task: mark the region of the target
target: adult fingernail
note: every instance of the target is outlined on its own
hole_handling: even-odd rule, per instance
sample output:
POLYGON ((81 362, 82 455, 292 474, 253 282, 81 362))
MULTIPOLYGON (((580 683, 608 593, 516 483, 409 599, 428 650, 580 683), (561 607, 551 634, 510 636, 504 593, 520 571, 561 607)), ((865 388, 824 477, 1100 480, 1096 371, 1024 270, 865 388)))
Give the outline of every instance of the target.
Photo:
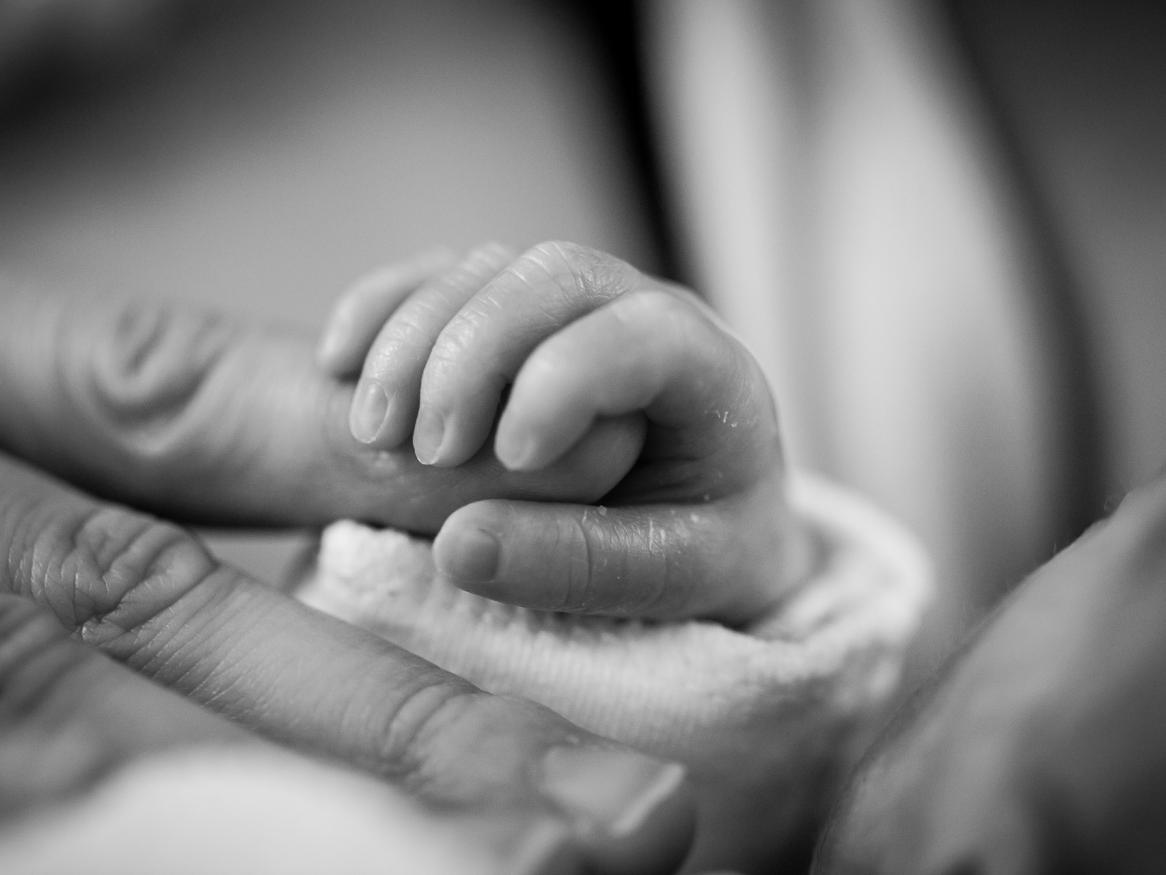
POLYGON ((432 465, 438 461, 444 430, 444 419, 440 414, 430 409, 423 409, 416 424, 414 434, 414 446, 416 458, 424 465, 432 465))
POLYGON ((687 790, 684 770, 680 765, 663 762, 631 751, 577 745, 553 748, 544 756, 540 778, 543 794, 585 829, 594 829, 613 840, 626 839, 642 831, 664 813, 667 819, 672 819, 671 811, 677 808, 680 815, 687 806, 687 790))
POLYGON ((444 530, 439 534, 439 545, 435 544, 434 556, 439 571, 456 583, 462 584, 491 582, 494 578, 499 564, 500 546, 496 538, 490 533, 478 528, 467 527, 444 530))
POLYGON ((381 431, 386 421, 391 403, 387 390, 377 380, 362 380, 355 394, 349 417, 350 430, 354 438, 362 443, 372 443, 381 431))

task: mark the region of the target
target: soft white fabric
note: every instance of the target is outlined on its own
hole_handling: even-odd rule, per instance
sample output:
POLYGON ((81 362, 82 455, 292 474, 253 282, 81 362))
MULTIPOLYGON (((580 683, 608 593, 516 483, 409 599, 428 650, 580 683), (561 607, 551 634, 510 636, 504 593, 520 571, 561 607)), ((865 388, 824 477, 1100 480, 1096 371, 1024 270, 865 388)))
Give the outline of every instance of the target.
POLYGON ((912 537, 858 498, 813 478, 798 475, 790 488, 791 500, 817 540, 818 560, 808 581, 745 629, 732 629, 710 622, 655 623, 551 614, 503 605, 456 589, 435 573, 428 543, 399 532, 371 529, 352 522, 339 522, 325 531, 316 569, 299 594, 309 604, 375 632, 491 692, 520 695, 545 704, 586 729, 686 764, 698 789, 702 808, 701 860, 708 865, 741 865, 762 859, 810 817, 829 784, 823 775, 849 762, 895 690, 905 650, 917 628, 929 591, 928 567, 912 537))

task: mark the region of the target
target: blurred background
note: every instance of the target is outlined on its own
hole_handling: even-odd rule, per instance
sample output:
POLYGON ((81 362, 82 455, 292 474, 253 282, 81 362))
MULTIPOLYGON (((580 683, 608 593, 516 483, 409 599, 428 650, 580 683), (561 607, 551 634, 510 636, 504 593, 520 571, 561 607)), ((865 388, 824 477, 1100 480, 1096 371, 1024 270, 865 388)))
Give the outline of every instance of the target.
MULTIPOLYGON (((618 89, 624 72, 597 41, 603 14, 565 3, 344 0, 340 2, 185 2, 181 0, 0 0, 0 270, 180 299, 319 331, 331 304, 349 282, 380 265, 441 243, 463 249, 493 240, 520 247, 553 238, 571 239, 610 251, 652 271, 661 267, 632 129, 618 89)), ((281 576, 303 536, 216 534, 210 540, 219 554, 269 580, 281 576)))
MULTIPOLYGON (((0 269, 50 282, 58 278, 200 303, 316 331, 335 296, 361 272, 436 243, 465 248, 492 239, 520 247, 554 237, 583 242, 695 287, 723 312, 764 365, 779 397, 792 463, 819 470, 867 494, 918 531, 935 558, 942 595, 923 651, 940 650, 1018 580, 1159 467, 1166 447, 1166 288, 1166 100, 1166 14, 1154 4, 888 0, 644 0, 640 2, 287 0, 0 0, 0 269)), ((211 534, 216 552, 268 579, 278 578, 303 535, 211 534)))

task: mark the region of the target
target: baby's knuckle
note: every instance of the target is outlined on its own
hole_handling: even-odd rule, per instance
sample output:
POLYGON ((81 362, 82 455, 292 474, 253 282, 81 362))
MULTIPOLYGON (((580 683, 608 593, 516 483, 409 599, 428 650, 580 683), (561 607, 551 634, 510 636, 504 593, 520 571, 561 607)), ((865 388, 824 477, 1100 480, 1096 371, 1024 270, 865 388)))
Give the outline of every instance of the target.
POLYGON ((612 572, 608 561, 609 551, 603 550, 597 540, 598 536, 589 524, 587 518, 570 516, 564 519, 557 532, 557 542, 554 546, 553 554, 566 558, 559 604, 550 606, 552 610, 576 611, 587 613, 604 606, 602 581, 612 572))
POLYGON ((641 325, 649 323, 656 327, 675 326, 688 323, 692 315, 691 308, 678 298, 664 291, 657 289, 643 289, 621 297, 607 308, 613 318, 624 325, 641 325))
POLYGON ((420 300, 407 302, 385 323, 376 339, 368 357, 372 369, 378 373, 389 372, 411 357, 403 355, 404 351, 414 346, 426 342, 434 333, 429 326, 432 320, 432 306, 420 300))
POLYGON ((579 269, 581 259, 576 245, 557 241, 551 241, 536 245, 525 252, 504 271, 521 287, 533 291, 547 288, 572 296, 584 295, 587 288, 580 282, 579 269))
POLYGON ((559 255, 561 261, 568 266, 574 287, 584 298, 598 303, 626 295, 641 288, 644 279, 639 271, 626 262, 607 253, 576 244, 555 242, 550 244, 559 255))

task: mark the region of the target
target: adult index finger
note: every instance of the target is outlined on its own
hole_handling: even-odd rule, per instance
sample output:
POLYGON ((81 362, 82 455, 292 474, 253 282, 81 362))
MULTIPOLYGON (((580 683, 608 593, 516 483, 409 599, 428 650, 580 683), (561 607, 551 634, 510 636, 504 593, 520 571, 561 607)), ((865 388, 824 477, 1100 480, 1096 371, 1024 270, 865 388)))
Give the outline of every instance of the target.
POLYGON ((352 387, 327 378, 314 364, 310 338, 287 331, 262 331, 175 305, 69 294, 9 286, 0 288, 0 447, 102 495, 196 524, 315 525, 350 516, 431 533, 451 511, 477 498, 496 497, 590 501, 612 488, 638 453, 640 435, 623 424, 608 424, 552 470, 529 474, 508 473, 487 449, 457 471, 433 471, 418 463, 411 450, 387 452, 359 444, 348 431, 352 387))

